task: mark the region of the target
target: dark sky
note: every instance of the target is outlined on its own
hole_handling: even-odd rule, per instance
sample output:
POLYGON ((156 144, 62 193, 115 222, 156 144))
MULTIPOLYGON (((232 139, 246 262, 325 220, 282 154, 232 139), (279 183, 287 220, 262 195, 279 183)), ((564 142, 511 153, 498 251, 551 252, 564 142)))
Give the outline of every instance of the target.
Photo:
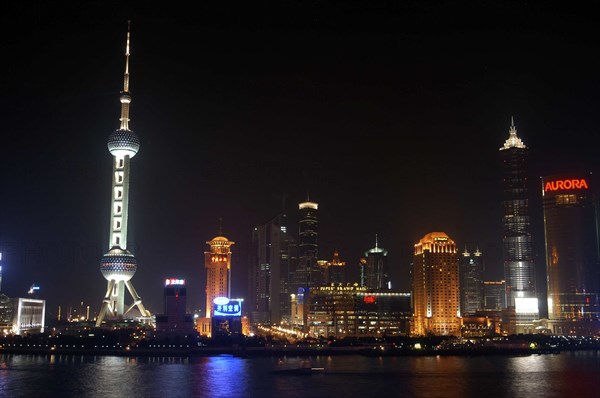
POLYGON ((10 296, 24 295, 32 282, 40 285, 51 317, 59 307, 77 306, 80 300, 97 312, 107 284, 99 270, 99 258, 107 250, 112 162, 105 141, 118 124, 127 19, 132 19, 131 64, 131 128, 141 137, 141 150, 132 161, 129 236, 140 267, 132 280, 148 309, 162 311, 162 288, 165 277, 187 278, 189 309, 198 308, 204 301, 203 253, 222 220, 223 233, 233 241, 233 296, 246 295, 248 249, 253 227, 277 215, 285 201, 293 220, 299 202, 307 198, 319 203, 319 249, 321 258, 330 259, 336 247, 349 267, 348 275, 356 280, 358 259, 375 241, 388 250, 394 285, 407 292, 411 246, 429 231, 444 231, 460 245, 476 245, 485 253, 488 278, 502 278, 500 181, 498 149, 507 137, 512 114, 520 136, 531 149, 530 177, 533 230, 538 266, 538 291, 546 292, 539 176, 560 171, 598 171, 600 36, 590 9, 521 1, 450 2, 309 2, 284 0, 270 3, 196 2, 194 10, 170 1, 170 7, 110 2, 79 2, 67 6, 60 2, 6 2, 1 5, 1 84, 2 134, 0 164, 0 250, 4 253, 2 290, 10 296))

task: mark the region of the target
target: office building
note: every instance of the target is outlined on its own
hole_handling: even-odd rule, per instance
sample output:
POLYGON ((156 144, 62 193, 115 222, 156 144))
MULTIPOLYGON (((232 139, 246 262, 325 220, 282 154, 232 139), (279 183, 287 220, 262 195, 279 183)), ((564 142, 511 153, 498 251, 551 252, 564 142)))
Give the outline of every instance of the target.
POLYGON ((564 335, 587 335, 599 332, 598 323, 600 316, 600 270, 597 201, 594 193, 591 172, 580 174, 564 174, 542 177, 543 209, 544 221, 547 279, 547 291, 549 326, 553 333, 564 335))
POLYGON ((389 278, 388 262, 387 259, 388 251, 378 246, 377 236, 375 242, 375 247, 366 251, 364 254, 365 261, 361 263, 361 276, 362 286, 372 289, 391 289, 391 282, 389 278))
POLYGON ((311 289, 307 318, 309 335, 316 337, 326 337, 333 336, 338 338, 349 337, 408 335, 410 330, 411 308, 410 293, 397 292, 389 290, 384 291, 371 289, 354 284, 337 284, 339 285, 321 286, 311 289))
POLYGON ((518 332, 530 325, 531 321, 538 318, 539 311, 538 300, 536 295, 534 257, 533 252, 527 181, 528 183, 528 148, 518 136, 514 122, 511 118, 511 125, 509 129, 509 136, 499 151, 502 162, 503 218, 503 251, 507 304, 509 308, 513 308, 519 323, 518 332))
POLYGON ((252 235, 252 247, 249 257, 249 293, 247 309, 250 316, 251 325, 289 323, 291 314, 290 287, 292 280, 291 275, 298 262, 297 242, 287 231, 287 217, 285 213, 281 213, 265 224, 254 228, 252 235))
POLYGON ((194 333, 194 319, 193 314, 188 314, 186 310, 187 308, 187 288, 184 279, 176 278, 169 278, 165 280, 164 294, 163 295, 164 299, 163 314, 156 315, 156 332, 158 337, 171 337, 188 335, 194 333))
POLYGON ((459 265, 460 279, 460 303, 462 316, 473 315, 479 310, 483 308, 483 282, 482 278, 483 268, 483 254, 477 249, 473 252, 469 252, 465 247, 465 251, 461 253, 459 257, 460 261, 459 265))
POLYGON ((339 252, 335 250, 331 261, 323 260, 318 261, 319 266, 324 269, 324 285, 341 284, 345 283, 345 274, 346 262, 340 259, 339 252))
POLYGON ((318 286, 324 284, 324 269, 318 265, 318 203, 307 201, 299 204, 298 247, 298 264, 293 276, 292 291, 297 291, 298 288, 303 287, 310 288, 314 286, 318 286))
POLYGON ((483 309, 487 311, 501 311, 506 309, 506 294, 505 281, 483 281, 483 309))
POLYGON ((458 336, 460 332, 460 305, 458 256, 455 243, 445 232, 431 232, 424 236, 415 246, 412 277, 413 318, 412 335, 426 335, 431 334, 440 336, 451 335, 458 336))

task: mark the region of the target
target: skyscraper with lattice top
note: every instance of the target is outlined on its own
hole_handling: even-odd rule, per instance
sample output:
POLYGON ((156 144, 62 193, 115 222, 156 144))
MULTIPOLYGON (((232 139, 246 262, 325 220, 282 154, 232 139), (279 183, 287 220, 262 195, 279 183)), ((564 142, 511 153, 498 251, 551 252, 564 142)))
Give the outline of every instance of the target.
POLYGON ((132 99, 129 90, 130 30, 128 26, 125 56, 125 63, 124 86, 120 98, 121 105, 120 126, 108 138, 107 147, 113 158, 113 164, 110 217, 109 251, 102 257, 100 268, 102 274, 108 282, 106 293, 95 325, 100 326, 105 318, 121 319, 135 307, 139 309, 141 317, 149 318, 150 314, 144 307, 141 299, 131 283, 131 279, 137 270, 137 262, 134 256, 127 248, 130 161, 137 153, 140 147, 140 141, 138 137, 129 127, 129 107, 132 99), (125 286, 134 300, 126 308, 124 302, 125 292, 125 286))
POLYGON ((514 309, 516 314, 524 322, 538 318, 538 300, 536 294, 534 257, 533 253, 530 215, 527 184, 528 184, 528 148, 517 135, 517 130, 511 117, 511 124, 508 138, 499 150, 502 163, 502 188, 503 196, 502 200, 503 214, 503 252, 507 307, 514 309))

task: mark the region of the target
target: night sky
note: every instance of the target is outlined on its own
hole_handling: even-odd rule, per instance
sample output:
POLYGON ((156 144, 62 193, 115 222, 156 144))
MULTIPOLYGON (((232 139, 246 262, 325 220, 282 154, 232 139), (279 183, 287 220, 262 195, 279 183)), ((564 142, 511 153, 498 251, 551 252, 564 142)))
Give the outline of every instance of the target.
POLYGON ((209 248, 205 242, 218 234, 220 217, 224 235, 233 241, 233 296, 247 296, 247 260, 252 228, 271 219, 284 207, 288 209, 291 233, 296 233, 297 204, 308 197, 319 204, 319 258, 330 259, 335 248, 348 265, 348 279, 358 279, 358 258, 376 242, 389 251, 393 286, 408 292, 411 246, 430 231, 445 231, 461 248, 477 246, 485 254, 487 278, 502 279, 501 175, 498 149, 507 138, 511 115, 530 153, 530 200, 540 298, 546 299, 540 176, 562 171, 599 171, 598 133, 600 101, 600 36, 590 8, 569 9, 534 1, 434 2, 325 2, 280 1, 267 3, 197 2, 193 10, 169 1, 170 7, 109 2, 80 2, 64 7, 62 2, 6 2, 1 5, 1 39, 0 249, 3 253, 2 291, 11 297, 24 296, 32 283, 40 285, 49 316, 83 301, 97 313, 107 285, 99 270, 99 258, 107 251, 112 161, 105 142, 118 125, 127 20, 131 19, 131 127, 141 139, 141 149, 131 162, 129 245, 139 264, 132 281, 150 311, 162 312, 162 287, 167 276, 187 279, 189 311, 204 304, 203 252, 209 248))

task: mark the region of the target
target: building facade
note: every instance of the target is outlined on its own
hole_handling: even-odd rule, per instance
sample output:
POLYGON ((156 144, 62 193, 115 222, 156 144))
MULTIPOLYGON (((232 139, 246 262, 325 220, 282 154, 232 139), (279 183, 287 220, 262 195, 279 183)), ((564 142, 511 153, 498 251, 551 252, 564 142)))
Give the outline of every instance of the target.
POLYGON ((543 206, 548 292, 547 296, 549 320, 562 322, 550 322, 554 333, 567 335, 581 332, 581 325, 574 325, 578 323, 596 321, 600 318, 600 268, 598 228, 597 200, 593 191, 591 173, 587 174, 565 174, 542 177, 543 206))
POLYGON ((214 299, 218 297, 230 297, 230 291, 231 255, 232 257, 231 246, 236 243, 229 240, 223 236, 216 236, 212 240, 205 242, 210 246, 210 250, 204 253, 204 261, 206 272, 206 288, 205 293, 206 307, 205 318, 212 318, 212 313, 214 299))
POLYGON ((423 237, 415 246, 412 277, 413 318, 412 333, 416 335, 426 335, 430 334, 442 336, 449 335, 459 336, 460 332, 460 301, 458 256, 455 242, 446 234, 442 232, 431 232, 423 237))
POLYGON ((501 311, 506 309, 506 292, 505 281, 483 281, 483 309, 489 311, 501 311))
POLYGON ((169 278, 165 280, 164 294, 163 295, 164 299, 163 314, 156 315, 156 331, 158 336, 184 336, 194 332, 194 319, 193 314, 187 314, 187 288, 184 279, 174 278, 169 278))
POLYGON ((335 250, 331 261, 323 260, 319 260, 318 264, 324 269, 324 285, 339 284, 345 284, 345 274, 346 262, 340 259, 339 252, 335 250))
POLYGON ((299 204, 298 246, 298 264, 293 276, 292 289, 293 292, 302 287, 310 288, 314 286, 318 286, 324 284, 324 268, 318 265, 318 203, 307 201, 299 204))
POLYGON ((462 316, 473 315, 479 310, 483 308, 483 282, 482 278, 483 270, 483 254, 477 249, 473 252, 469 252, 466 248, 459 257, 460 261, 459 265, 460 277, 460 304, 462 316))
POLYGON ((391 282, 389 276, 387 250, 384 249, 378 246, 377 238, 376 237, 375 247, 366 251, 364 255, 365 262, 361 263, 362 270, 361 271, 361 276, 362 286, 372 289, 391 289, 391 282))
POLYGON ((269 324, 290 323, 291 310, 290 289, 292 271, 296 269, 298 258, 296 240, 287 231, 287 218, 285 213, 281 213, 267 223, 254 228, 252 236, 252 248, 249 258, 249 298, 247 307, 252 325, 263 324, 269 324))
POLYGON ((508 138, 500 149, 500 155, 502 163, 503 217, 503 252, 506 290, 507 306, 514 308, 517 315, 521 317, 523 322, 530 320, 537 319, 539 311, 536 293, 535 278, 535 271, 527 184, 528 180, 528 149, 519 137, 512 119, 508 138))
POLYGON ((329 337, 342 338, 348 336, 356 337, 365 336, 379 336, 408 335, 410 331, 411 307, 410 293, 406 293, 390 291, 379 291, 354 284, 334 284, 327 286, 320 286, 311 290, 307 318, 309 335, 316 337, 329 337))

